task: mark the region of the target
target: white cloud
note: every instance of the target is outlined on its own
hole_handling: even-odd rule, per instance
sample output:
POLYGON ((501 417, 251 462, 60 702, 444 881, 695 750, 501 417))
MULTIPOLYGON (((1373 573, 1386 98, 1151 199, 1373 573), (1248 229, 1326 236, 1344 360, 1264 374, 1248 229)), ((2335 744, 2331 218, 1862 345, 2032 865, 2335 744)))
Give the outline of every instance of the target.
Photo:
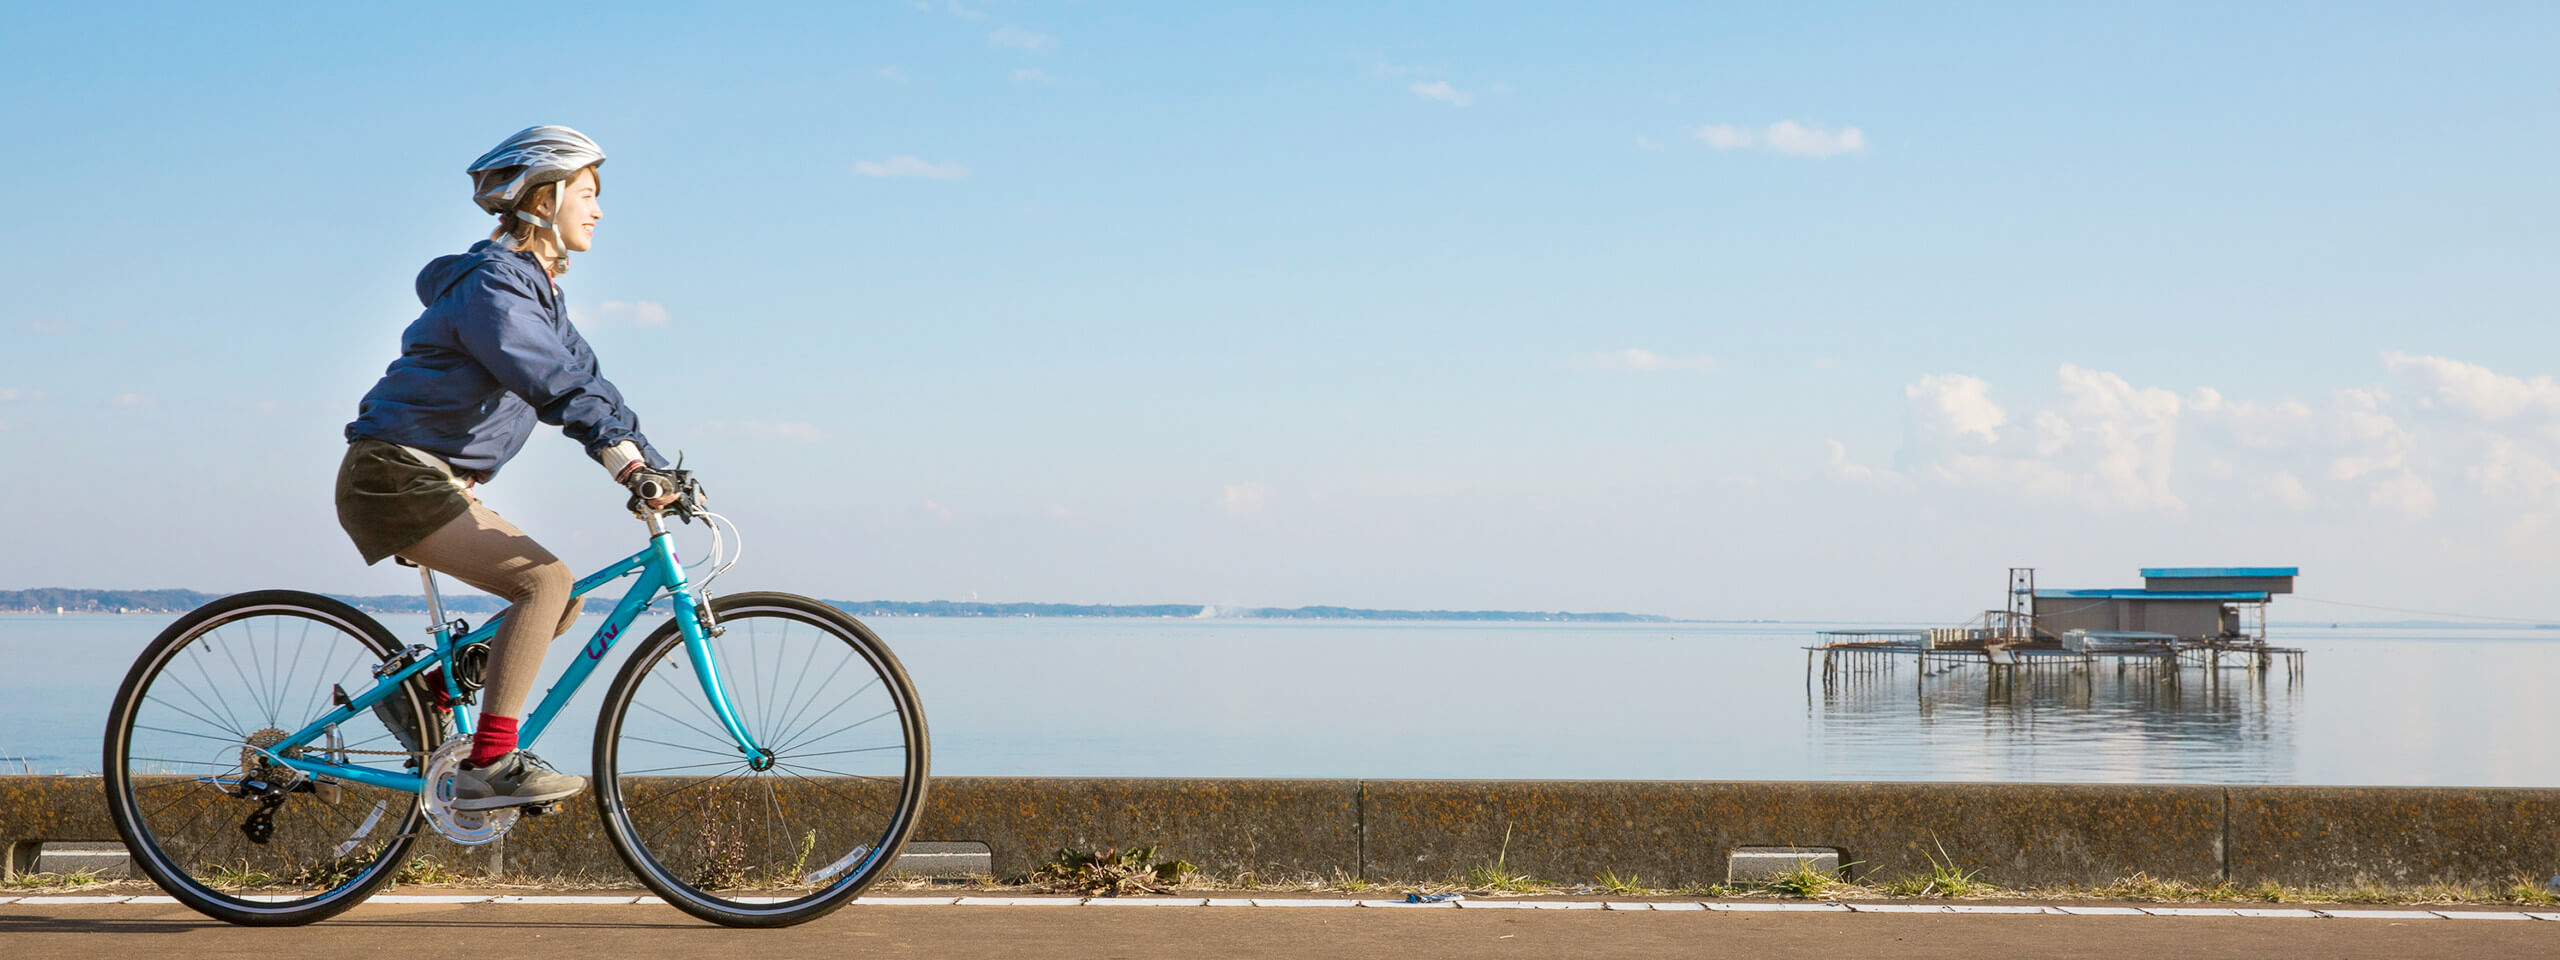
POLYGON ((1635 145, 1639 150, 1654 151, 1660 151, 1666 148, 1664 144, 1650 136, 1638 135, 1635 139, 1635 145))
POLYGON ((2173 393, 2159 388, 2136 388, 2117 375, 2064 364, 2060 372, 2062 391, 2069 403, 2068 415, 2083 424, 2068 447, 2082 448, 2081 456, 2095 455, 2082 479, 2084 492, 2095 500, 2127 506, 2183 507, 2183 502, 2171 490, 2169 481, 2175 460, 2180 399, 2173 393))
POLYGON ((989 34, 988 40, 992 45, 1044 54, 1054 51, 1059 42, 1054 37, 1008 25, 1000 28, 989 34))
POLYGON ((854 164, 853 171, 857 175, 871 177, 912 177, 943 180, 966 179, 969 170, 959 164, 929 162, 912 155, 897 155, 885 161, 861 161, 854 164))
POLYGON ((0 387, 0 402, 15 401, 27 395, 17 388, 5 387, 0 387))
POLYGON ((1011 79, 1018 83, 1028 83, 1044 85, 1054 85, 1057 81, 1053 76, 1038 68, 1020 68, 1011 72, 1011 79))
POLYGON ((828 436, 823 430, 807 423, 789 422, 770 423, 752 420, 739 422, 739 428, 743 431, 756 436, 804 442, 821 442, 828 436))
POLYGON ((942 521, 952 521, 956 515, 951 509, 931 499, 925 499, 919 503, 919 508, 928 514, 942 521))
POLYGON ((1223 486, 1220 501, 1222 507, 1231 514, 1241 515, 1260 511, 1267 503, 1270 488, 1258 482, 1244 482, 1223 486))
POLYGON ((1742 127, 1729 124, 1711 124, 1700 128, 1694 136, 1716 150, 1762 150, 1789 156, 1820 158, 1865 152, 1869 145, 1861 130, 1853 126, 1834 131, 1804 125, 1786 119, 1763 127, 1742 127))
POLYGON ((986 16, 983 12, 967 7, 955 0, 942 0, 938 3, 933 0, 910 0, 910 7, 925 12, 943 12, 960 19, 973 20, 982 20, 986 16))
POLYGON ((650 301, 630 301, 608 300, 599 305, 598 319, 609 324, 627 324, 634 327, 648 329, 666 328, 672 320, 663 304, 650 301))
POLYGON ((880 78, 886 81, 903 85, 909 83, 911 79, 909 75, 899 67, 894 65, 888 65, 879 68, 875 73, 880 78))
POLYGON ((2387 370, 2417 381, 2428 393, 2430 400, 2445 407, 2487 421, 2505 420, 2530 413, 2547 417, 2560 412, 2560 385, 2547 375, 2526 379, 2499 374, 2485 367, 2441 357, 2408 355, 2394 351, 2382 354, 2387 370))
POLYGON ((1587 369, 1644 372, 1668 372, 1672 371, 1709 372, 1718 369, 1718 361, 1709 355, 1669 356, 1642 349, 1630 348, 1586 355, 1578 360, 1578 365, 1587 369))
POLYGON ((1445 64, 1435 63, 1404 65, 1391 63, 1380 57, 1372 57, 1370 63, 1371 73, 1381 77, 1400 77, 1444 72, 1448 68, 1445 64))
POLYGON ((1461 108, 1469 106, 1473 99, 1471 95, 1455 88, 1445 81, 1433 81, 1409 84, 1408 90, 1424 99, 1448 103, 1461 108))
POLYGON ((2410 470, 2400 469, 2370 487, 2367 500, 2373 506, 2403 514, 2413 518, 2421 518, 2430 514, 2435 502, 2434 486, 2430 481, 2410 470))
MULTIPOLYGON (((2560 402, 2543 402, 2542 378, 2511 376, 2460 361, 2390 355, 2385 366, 2424 388, 2411 400, 2375 385, 2337 389, 2321 401, 2235 399, 2214 388, 2196 388, 2185 394, 2135 384, 2114 373, 2068 365, 2058 367, 2049 403, 2019 411, 1993 403, 1990 383, 1962 374, 1931 374, 1906 385, 1902 397, 1910 430, 1897 460, 1898 475, 1941 486, 2110 510, 2180 513, 2197 501, 2233 510, 2319 511, 2339 523, 2349 518, 2424 519, 2448 508, 2499 517, 2502 532, 2560 525, 2560 402)), ((1869 479, 1882 474, 1854 464, 1835 441, 1825 471, 1841 479, 1869 479)))
POLYGON ((110 402, 116 406, 126 408, 140 408, 150 406, 152 402, 151 398, 138 393, 127 392, 114 397, 110 402))
POLYGON ((2264 480, 2265 493, 2268 497, 2287 509, 2298 512, 2308 509, 2314 504, 2315 499, 2300 479, 2289 470, 2277 470, 2264 480))
POLYGON ((1899 479, 1899 475, 1892 471, 1859 464, 1851 459, 1845 445, 1837 439, 1827 439, 1826 443, 1829 453, 1829 471, 1833 476, 1856 482, 1873 482, 1899 479))
POLYGON ((1918 423, 1928 432, 1947 437, 1977 437, 1985 443, 1996 442, 1999 428, 2007 421, 2004 411, 1988 398, 1989 384, 1977 378, 1958 374, 1930 374, 1907 386, 1904 393, 1918 423))

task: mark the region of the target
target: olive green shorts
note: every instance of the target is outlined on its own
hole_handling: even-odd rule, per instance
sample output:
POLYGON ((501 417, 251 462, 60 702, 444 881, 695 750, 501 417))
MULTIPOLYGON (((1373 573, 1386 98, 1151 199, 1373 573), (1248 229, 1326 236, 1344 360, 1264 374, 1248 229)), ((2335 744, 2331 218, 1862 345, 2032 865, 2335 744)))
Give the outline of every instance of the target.
POLYGON ((473 502, 463 481, 451 474, 450 467, 430 455, 414 453, 407 447, 374 439, 351 440, 336 480, 335 500, 339 521, 369 566, 410 547, 469 510, 473 502))

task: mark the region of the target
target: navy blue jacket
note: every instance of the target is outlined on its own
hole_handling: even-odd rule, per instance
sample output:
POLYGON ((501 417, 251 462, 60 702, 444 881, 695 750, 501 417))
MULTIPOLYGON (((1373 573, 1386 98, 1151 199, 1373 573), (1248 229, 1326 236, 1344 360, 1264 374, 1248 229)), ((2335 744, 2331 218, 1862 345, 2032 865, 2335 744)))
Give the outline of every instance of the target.
POLYGON ((435 258, 417 275, 416 292, 426 310, 402 333, 401 354, 360 403, 358 418, 344 429, 347 439, 370 438, 411 446, 446 459, 461 474, 486 482, 522 448, 537 420, 560 426, 592 456, 623 439, 635 442, 651 465, 666 465, 640 432, 638 417, 602 373, 593 351, 571 324, 556 289, 531 255, 485 240, 464 253, 435 258))

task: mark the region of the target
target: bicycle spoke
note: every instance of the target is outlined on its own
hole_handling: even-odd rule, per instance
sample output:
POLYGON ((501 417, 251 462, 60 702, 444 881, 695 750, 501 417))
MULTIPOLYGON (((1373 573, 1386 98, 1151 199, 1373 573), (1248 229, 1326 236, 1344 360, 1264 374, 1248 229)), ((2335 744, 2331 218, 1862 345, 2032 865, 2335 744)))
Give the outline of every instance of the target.
MULTIPOLYGON (((293 681, 299 677, 299 667, 308 643, 310 628, 314 622, 303 619, 301 632, 297 639, 295 656, 287 660, 288 670, 283 682, 283 689, 289 691, 295 689, 293 681)), ((307 708, 301 712, 307 716, 312 712, 307 708)))
MULTIPOLYGON (((762 678, 758 666, 760 643, 756 642, 756 620, 752 619, 748 622, 748 630, 749 636, 746 645, 750 661, 749 675, 760 683, 762 678)), ((758 726, 761 727, 762 716, 760 710, 757 715, 758 726)))
MULTIPOLYGON (((657 679, 666 683, 678 699, 697 710, 700 715, 715 728, 726 728, 703 701, 688 696, 688 692, 698 692, 701 686, 698 682, 689 687, 677 680, 669 679, 652 668, 650 679, 657 679)), ((661 665, 672 665, 674 661, 672 656, 661 661, 661 665)), ((679 674, 687 679, 698 680, 698 674, 679 674)), ((733 739, 723 734, 723 739, 733 739)))
POLYGON ((698 769, 728 765, 744 766, 744 761, 724 758, 700 763, 665 766, 621 772, 623 776, 636 776, 680 770, 698 769))
MULTIPOLYGON (((245 669, 242 667, 236 654, 232 652, 230 643, 224 643, 222 653, 235 669, 235 673, 242 680, 244 697, 249 697, 253 699, 252 705, 263 708, 263 704, 254 703, 254 685, 247 677, 245 669)), ((271 727, 275 725, 271 711, 266 718, 268 722, 264 725, 271 727)))
MULTIPOLYGON (((700 747, 678 744, 631 734, 624 734, 625 739, 699 753, 709 753, 714 751, 706 750, 700 747)), ((737 749, 734 744, 723 741, 718 744, 722 752, 733 752, 737 749)))
POLYGON ((789 765, 777 763, 775 769, 806 783, 823 792, 862 807, 868 810, 878 810, 878 805, 871 800, 846 794, 824 781, 799 773, 789 765))
POLYGON ((233 735, 232 740, 245 743, 249 733, 230 727, 226 727, 221 723, 189 711, 172 703, 145 695, 144 704, 155 703, 233 735))
POLYGON ((876 777, 818 767, 812 765, 795 763, 789 765, 778 761, 775 765, 777 769, 787 766, 794 770, 803 770, 840 777, 862 779, 876 779, 876 777))
MULTIPOLYGON (((890 708, 879 713, 850 725, 817 737, 792 741, 791 746, 796 746, 806 743, 818 742, 865 725, 884 717, 894 715, 897 711, 894 704, 890 708)), ((778 751, 786 748, 777 748, 778 751)))
MULTIPOLYGON (((780 739, 788 740, 797 726, 802 715, 826 694, 822 692, 851 663, 861 658, 857 655, 850 655, 842 659, 830 673, 825 681, 821 681, 817 690, 813 690, 809 702, 800 706, 783 725, 784 733, 780 739)), ((821 719, 812 723, 824 721, 821 719)))
MULTIPOLYGON (((823 641, 809 644, 809 652, 800 668, 794 672, 794 683, 791 690, 783 700, 783 710, 788 713, 798 701, 800 691, 809 674, 809 668, 823 641)), ((766 730, 759 733, 771 732, 771 727, 766 730)))
POLYGON ((825 713, 810 721, 807 725, 785 735, 786 742, 797 739, 798 735, 821 724, 868 691, 879 683, 879 679, 875 676, 871 681, 867 682, 825 713))
POLYGON ((175 735, 215 741, 228 744, 237 744, 242 743, 241 739, 217 737, 204 734, 145 725, 138 723, 134 725, 136 729, 147 730, 175 735))
POLYGON ((230 706, 219 685, 212 680, 202 661, 208 658, 202 643, 190 643, 190 648, 195 660, 194 665, 199 676, 213 694, 222 714, 231 721, 231 729, 240 733, 245 739, 250 728, 239 720, 237 713, 230 706))
POLYGON ((692 782, 688 785, 669 789, 640 802, 626 805, 626 809, 633 810, 641 809, 673 796, 700 790, 727 777, 732 773, 746 771, 748 765, 742 761, 731 765, 733 769, 692 782))
POLYGON ((889 750, 905 750, 905 744, 891 744, 881 746, 816 753, 796 753, 791 755, 794 759, 867 753, 889 750))
POLYGON ((702 735, 716 743, 734 747, 733 739, 725 735, 716 735, 693 726, 649 704, 635 702, 634 706, 639 706, 663 717, 670 721, 702 735))
MULTIPOLYGON (((666 817, 656 828, 641 838, 644 846, 649 846, 648 842, 664 835, 666 831, 675 825, 686 821, 685 817, 666 817)), ((738 779, 738 777, 725 774, 706 779, 695 787, 673 793, 689 793, 720 783, 738 779)), ((745 773, 747 768, 743 763, 736 766, 735 773, 745 773)), ((664 795, 656 799, 662 800, 674 794, 664 795)), ((695 826, 701 825, 696 821, 695 826)))

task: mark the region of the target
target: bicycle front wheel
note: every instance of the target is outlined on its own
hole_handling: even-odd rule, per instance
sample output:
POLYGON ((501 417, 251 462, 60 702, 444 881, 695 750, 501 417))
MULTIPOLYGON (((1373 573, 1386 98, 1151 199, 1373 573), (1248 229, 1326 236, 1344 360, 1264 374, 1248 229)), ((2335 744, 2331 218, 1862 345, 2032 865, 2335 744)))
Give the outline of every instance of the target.
MULTIPOLYGON (((144 649, 117 694, 105 734, 103 772, 110 815, 136 866, 174 897, 209 916, 244 925, 304 924, 342 912, 390 881, 409 850, 421 820, 416 794, 309 776, 276 761, 277 756, 365 762, 404 752, 396 736, 372 711, 360 712, 313 743, 284 746, 289 735, 331 709, 336 688, 359 694, 375 683, 370 670, 400 649, 382 625, 341 602, 313 594, 276 590, 228 596, 182 616, 144 649)), ((433 746, 419 685, 410 682, 392 695, 403 699, 412 738, 433 746)))
POLYGON ((746 757, 719 719, 674 621, 662 626, 637 648, 608 691, 595 733, 595 796, 609 840, 642 881, 671 904, 697 917, 732 926, 781 927, 820 917, 854 898, 893 864, 923 805, 929 761, 925 720, 905 672, 884 644, 860 621, 825 603, 784 593, 722 595, 712 605, 723 634, 709 640, 710 658, 734 715, 765 752, 746 757))

